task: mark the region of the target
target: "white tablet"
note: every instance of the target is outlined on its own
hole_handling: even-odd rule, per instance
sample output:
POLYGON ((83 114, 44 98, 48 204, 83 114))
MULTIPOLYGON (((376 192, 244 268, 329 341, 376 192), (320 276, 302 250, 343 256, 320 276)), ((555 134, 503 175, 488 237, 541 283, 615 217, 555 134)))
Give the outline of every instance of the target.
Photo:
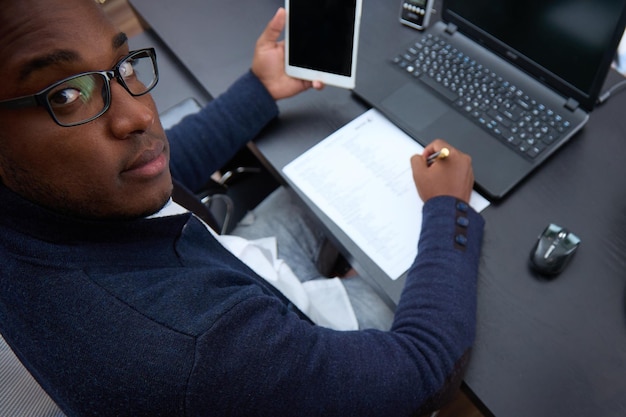
POLYGON ((357 56, 362 0, 285 0, 285 6, 287 13, 287 19, 285 33, 285 64, 287 74, 293 77, 313 81, 318 80, 330 85, 350 89, 355 87, 357 56))

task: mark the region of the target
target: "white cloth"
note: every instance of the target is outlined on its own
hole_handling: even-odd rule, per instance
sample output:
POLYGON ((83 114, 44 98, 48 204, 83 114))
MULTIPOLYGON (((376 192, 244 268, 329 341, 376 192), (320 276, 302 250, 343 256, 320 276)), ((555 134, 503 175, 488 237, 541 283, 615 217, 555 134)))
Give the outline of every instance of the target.
MULTIPOLYGON (((248 240, 237 236, 225 235, 217 235, 208 225, 207 228, 223 246, 281 292, 316 324, 325 327, 337 330, 358 330, 358 323, 353 308, 344 286, 339 278, 319 279, 301 282, 286 263, 277 257, 277 245, 275 237, 271 237, 255 240, 248 240)), ((159 217, 180 214, 188 210, 171 200, 167 205, 152 217, 159 217)))

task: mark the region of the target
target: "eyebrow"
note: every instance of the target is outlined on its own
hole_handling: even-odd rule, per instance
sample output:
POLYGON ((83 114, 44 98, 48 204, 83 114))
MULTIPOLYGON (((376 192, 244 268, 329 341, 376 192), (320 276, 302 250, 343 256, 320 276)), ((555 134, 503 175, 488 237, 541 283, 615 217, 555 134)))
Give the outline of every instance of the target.
POLYGON ((28 77, 31 73, 56 64, 75 61, 78 59, 78 55, 75 51, 69 50, 58 50, 51 53, 36 58, 28 62, 22 66, 19 72, 19 80, 22 81, 28 77))
MULTIPOLYGON (((22 81, 28 77, 32 73, 50 66, 62 63, 67 63, 79 60, 79 55, 76 51, 70 50, 58 50, 36 58, 28 62, 22 66, 19 72, 19 80, 22 81)), ((128 39, 126 34, 124 32, 120 32, 113 37, 112 44, 113 50, 118 49, 127 43, 128 39)))
POLYGON ((119 32, 113 39, 112 45, 114 50, 118 49, 127 43, 128 39, 127 35, 123 32, 119 32))

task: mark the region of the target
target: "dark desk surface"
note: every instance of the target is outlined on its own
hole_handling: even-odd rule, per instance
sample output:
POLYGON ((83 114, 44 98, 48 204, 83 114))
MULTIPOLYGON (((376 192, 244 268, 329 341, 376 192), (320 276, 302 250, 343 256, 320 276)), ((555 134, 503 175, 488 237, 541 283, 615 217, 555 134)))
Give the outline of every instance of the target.
MULTIPOLYGON (((465 382, 472 393, 496 416, 584 416, 623 417, 626 413, 626 166, 626 95, 625 91, 595 111, 585 129, 503 201, 488 208, 483 213, 487 223, 479 279, 477 340, 465 382), (581 247, 568 268, 556 280, 548 281, 536 278, 527 268, 528 253, 537 236, 550 221, 568 227, 582 239, 581 247)), ((249 0, 242 2, 211 0, 131 0, 132 4, 160 36, 202 86, 214 95, 221 93, 240 74, 249 68, 256 39, 283 0, 249 0)), ((295 157, 367 109, 347 91, 328 86, 323 92, 311 91, 280 103, 281 115, 255 142, 262 158, 278 172, 295 157)), ((418 36, 418 32, 398 24, 399 1, 364 0, 359 66, 366 65, 367 60, 389 58, 389 54, 418 36)), ((327 226, 340 246, 347 252, 362 275, 371 276, 381 273, 323 214, 311 208, 327 226)), ((401 289, 397 284, 382 289, 395 301, 401 289)), ((616 73, 611 73, 609 83, 621 79, 616 73)))

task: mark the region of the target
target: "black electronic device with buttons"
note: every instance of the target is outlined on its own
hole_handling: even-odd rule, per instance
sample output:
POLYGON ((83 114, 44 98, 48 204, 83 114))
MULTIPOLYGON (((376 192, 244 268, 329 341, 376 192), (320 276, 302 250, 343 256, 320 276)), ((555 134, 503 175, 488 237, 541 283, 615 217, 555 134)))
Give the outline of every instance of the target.
POLYGON ((577 236, 566 229, 554 224, 549 224, 538 238, 530 253, 530 262, 533 269, 544 275, 556 275, 562 271, 579 246, 581 241, 577 236))
POLYGON ((425 29, 428 26, 434 0, 402 0, 401 7, 400 22, 408 26, 421 30, 425 29))

